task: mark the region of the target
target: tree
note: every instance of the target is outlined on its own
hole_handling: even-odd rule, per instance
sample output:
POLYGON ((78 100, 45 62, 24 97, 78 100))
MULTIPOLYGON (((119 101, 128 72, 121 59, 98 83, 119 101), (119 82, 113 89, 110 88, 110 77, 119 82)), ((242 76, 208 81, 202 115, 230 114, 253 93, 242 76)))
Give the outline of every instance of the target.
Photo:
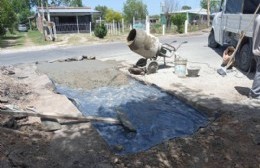
POLYGON ((184 7, 183 5, 181 9, 184 10, 190 10, 192 8, 190 6, 184 5, 184 7))
POLYGON ((175 0, 165 0, 164 3, 163 10, 165 11, 163 11, 165 16, 166 22, 166 26, 169 27, 170 27, 171 23, 171 14, 172 12, 177 10, 178 8, 178 2, 175 0))
POLYGON ((95 7, 95 10, 99 11, 100 13, 101 11, 101 15, 100 15, 102 19, 104 19, 108 9, 106 6, 101 6, 99 5, 95 7))
MULTIPOLYGON (((51 3, 51 4, 55 2, 56 3, 58 3, 55 1, 63 1, 61 0, 29 0, 30 2, 30 9, 34 8, 35 7, 40 7, 42 2, 43 6, 45 6, 48 2, 48 5, 50 1, 51 3)), ((56 4, 52 4, 55 5, 56 5, 56 4)))
POLYGON ((121 15, 122 14, 111 9, 108 9, 105 16, 105 20, 108 22, 112 22, 113 20, 117 22, 120 22, 122 20, 123 16, 121 15))
MULTIPOLYGON (((220 2, 219 0, 211 0, 210 3, 210 11, 213 12, 217 12, 219 10, 220 2)), ((208 9, 208 0, 201 0, 200 3, 201 8, 208 9)))
POLYGON ((171 17, 172 23, 177 26, 177 32, 182 33, 184 32, 184 25, 186 18, 186 14, 180 13, 181 14, 176 14, 171 17))
POLYGON ((40 8, 42 2, 45 7, 46 3, 50 4, 48 5, 58 6, 62 6, 77 7, 82 7, 83 5, 82 0, 30 0, 30 3, 31 7, 39 6, 40 8))
POLYGON ((63 0, 51 0, 51 3, 49 3, 53 6, 60 6, 62 4, 63 0))
POLYGON ((82 7, 83 5, 82 0, 63 0, 62 3, 63 5, 73 7, 82 7))
POLYGON ((126 0, 126 2, 124 4, 123 9, 125 20, 130 23, 133 23, 133 17, 137 18, 138 19, 142 19, 146 18, 146 15, 148 15, 147 7, 148 6, 141 1, 143 0, 126 0))
POLYGON ((220 2, 219 0, 201 0, 200 3, 201 7, 205 9, 207 9, 207 17, 208 22, 207 24, 209 28, 210 25, 210 13, 215 12, 217 12, 219 10, 220 2))
POLYGON ((16 20, 16 16, 14 10, 13 10, 11 2, 8 0, 1 0, 0 3, 0 36, 1 36, 5 35, 6 31, 5 31, 7 27, 10 30, 8 31, 12 31, 14 27, 14 23, 16 20))
POLYGON ((11 2, 13 9, 17 16, 18 22, 19 23, 24 23, 28 22, 28 18, 31 14, 32 15, 31 9, 31 5, 29 0, 12 0, 11 2))

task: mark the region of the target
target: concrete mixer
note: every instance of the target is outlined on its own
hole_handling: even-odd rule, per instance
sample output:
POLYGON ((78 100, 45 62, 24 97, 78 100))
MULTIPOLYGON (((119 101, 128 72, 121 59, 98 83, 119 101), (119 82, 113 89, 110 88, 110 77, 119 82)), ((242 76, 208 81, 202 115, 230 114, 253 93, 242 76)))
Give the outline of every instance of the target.
POLYGON ((158 38, 150 34, 147 34, 144 30, 136 29, 132 29, 129 33, 127 39, 127 43, 130 49, 134 52, 140 55, 145 58, 140 58, 131 70, 133 71, 133 68, 138 68, 142 70, 147 74, 156 73, 159 67, 159 65, 157 61, 156 61, 158 57, 162 57, 164 58, 164 65, 166 65, 166 61, 165 59, 174 56, 174 59, 176 59, 176 51, 180 46, 182 44, 188 42, 183 42, 176 48, 173 46, 169 44, 164 44, 160 43, 158 38))

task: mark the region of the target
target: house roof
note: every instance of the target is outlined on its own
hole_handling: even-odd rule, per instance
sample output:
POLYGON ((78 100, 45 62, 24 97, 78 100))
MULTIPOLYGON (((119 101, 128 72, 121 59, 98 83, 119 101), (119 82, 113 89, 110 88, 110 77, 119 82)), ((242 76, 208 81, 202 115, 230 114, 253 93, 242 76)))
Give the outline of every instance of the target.
POLYGON ((39 7, 38 8, 38 12, 44 12, 44 13, 48 11, 52 14, 85 14, 100 13, 99 11, 92 9, 89 7, 48 7, 48 9, 47 8, 43 8, 43 9, 39 7))

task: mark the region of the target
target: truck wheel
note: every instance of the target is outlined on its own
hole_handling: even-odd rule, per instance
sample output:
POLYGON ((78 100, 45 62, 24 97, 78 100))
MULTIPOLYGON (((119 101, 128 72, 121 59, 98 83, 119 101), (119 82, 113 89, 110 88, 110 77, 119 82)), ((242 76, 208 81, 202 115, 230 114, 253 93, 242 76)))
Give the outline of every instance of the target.
POLYGON ((212 29, 208 37, 208 46, 212 48, 217 48, 218 46, 218 44, 215 40, 214 32, 212 29))
POLYGON ((245 43, 240 50, 236 58, 237 60, 239 70, 240 69, 245 72, 247 72, 251 66, 253 61, 253 55, 252 50, 250 46, 250 43, 245 43))

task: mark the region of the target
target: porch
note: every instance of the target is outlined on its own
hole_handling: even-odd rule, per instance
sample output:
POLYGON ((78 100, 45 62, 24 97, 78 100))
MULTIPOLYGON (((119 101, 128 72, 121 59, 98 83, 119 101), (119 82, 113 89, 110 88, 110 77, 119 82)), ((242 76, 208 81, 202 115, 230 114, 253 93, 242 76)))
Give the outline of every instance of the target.
POLYGON ((46 18, 55 23, 56 31, 58 33, 89 33, 91 30, 91 26, 92 18, 94 14, 99 14, 99 12, 91 9, 92 8, 86 7, 78 7, 74 8, 70 7, 49 7, 48 9, 44 8, 43 9, 39 8, 38 9, 38 14, 40 17, 43 13, 45 19, 46 18))

